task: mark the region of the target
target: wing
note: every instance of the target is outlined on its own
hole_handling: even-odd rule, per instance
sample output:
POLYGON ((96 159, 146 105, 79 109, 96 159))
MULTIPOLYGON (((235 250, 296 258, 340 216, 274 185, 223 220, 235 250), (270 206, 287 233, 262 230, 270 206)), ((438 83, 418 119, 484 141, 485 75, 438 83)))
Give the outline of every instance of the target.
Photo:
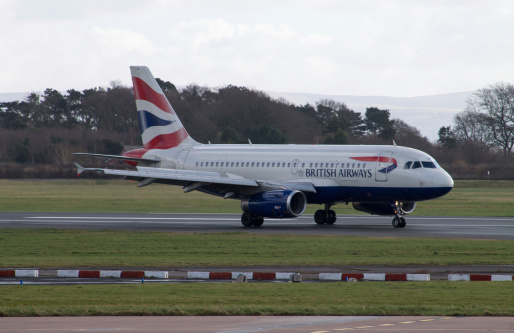
POLYGON ((183 170, 155 168, 153 167, 138 167, 137 171, 127 170, 121 170, 102 168, 85 168, 77 163, 75 163, 78 170, 76 174, 80 175, 85 171, 92 171, 110 175, 124 176, 129 179, 139 180, 138 186, 142 187, 150 184, 157 180, 173 181, 178 185, 183 185, 185 192, 192 191, 208 185, 224 185, 240 187, 254 188, 254 192, 258 192, 276 189, 293 189, 308 192, 316 193, 314 185, 309 182, 280 182, 258 181, 253 179, 249 179, 229 173, 183 170))
MULTIPOLYGON (((181 181, 185 182, 206 183, 216 184, 237 185, 255 187, 259 184, 254 180, 246 179, 232 174, 224 173, 223 175, 217 172, 191 171, 187 170, 165 169, 149 167, 138 167, 137 171, 100 168, 85 168, 76 163, 75 164, 78 169, 78 175, 85 171, 93 171, 111 175, 115 175, 124 176, 135 179, 141 179, 141 181, 148 179, 157 179, 181 181)), ((152 183, 147 180, 142 186, 152 183)))

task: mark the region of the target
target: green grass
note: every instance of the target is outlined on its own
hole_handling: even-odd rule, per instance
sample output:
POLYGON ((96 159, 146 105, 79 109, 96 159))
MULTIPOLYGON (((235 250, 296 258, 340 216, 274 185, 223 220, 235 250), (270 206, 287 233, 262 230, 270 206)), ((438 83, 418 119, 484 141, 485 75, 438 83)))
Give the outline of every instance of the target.
POLYGON ((114 315, 385 315, 514 316, 514 284, 510 282, 458 282, 434 281, 428 283, 418 282, 302 283, 256 283, 238 284, 234 283, 182 284, 93 285, 53 286, 29 285, 19 286, 0 286, 2 301, 0 305, 0 316, 53 316, 114 315))
POLYGON ((414 265, 448 265, 511 264, 514 257, 514 248, 511 241, 469 240, 417 238, 380 238, 345 236, 306 236, 239 233, 185 234, 157 232, 102 231, 60 230, 48 229, 2 229, 0 236, 0 267, 162 267, 185 266, 212 266, 295 265, 303 266, 318 265, 339 265, 360 264, 393 266, 414 265))
MULTIPOLYGON (((42 181, 18 181, 0 180, 0 211, 10 212, 112 212, 195 213, 241 213, 239 200, 226 200, 195 191, 185 194, 179 186, 154 185, 138 188, 134 182, 119 180, 80 180, 42 181)), ((514 181, 456 181, 456 187, 447 195, 438 199, 418 203, 413 215, 472 216, 514 216, 514 181)), ((360 214, 350 205, 339 204, 333 207, 338 214, 360 214)), ((305 214, 311 214, 321 206, 309 204, 305 214)))

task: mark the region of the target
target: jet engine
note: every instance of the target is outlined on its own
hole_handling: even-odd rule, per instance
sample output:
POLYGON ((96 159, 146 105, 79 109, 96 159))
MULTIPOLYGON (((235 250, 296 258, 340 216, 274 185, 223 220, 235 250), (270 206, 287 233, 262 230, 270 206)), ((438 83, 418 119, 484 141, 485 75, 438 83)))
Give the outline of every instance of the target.
MULTIPOLYGON (((375 215, 396 215, 395 210, 395 202, 389 203, 365 203, 353 202, 352 204, 354 209, 360 211, 375 215)), ((405 215, 409 214, 413 212, 416 206, 416 202, 400 202, 401 215, 405 215)))
POLYGON ((302 215, 306 207, 307 201, 303 192, 295 190, 272 190, 251 195, 251 196, 241 201, 241 207, 243 211, 251 214, 257 216, 273 218, 287 218, 296 217, 302 215))

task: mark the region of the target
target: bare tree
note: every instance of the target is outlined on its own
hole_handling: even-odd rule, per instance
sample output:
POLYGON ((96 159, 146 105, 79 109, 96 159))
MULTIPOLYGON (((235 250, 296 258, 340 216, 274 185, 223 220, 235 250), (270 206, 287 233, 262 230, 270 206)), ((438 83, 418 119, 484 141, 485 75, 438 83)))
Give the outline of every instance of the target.
POLYGON ((514 85, 508 83, 500 82, 481 89, 474 93, 472 98, 467 101, 467 111, 485 113, 488 117, 484 119, 487 124, 490 128, 492 140, 495 145, 499 146, 502 150, 504 155, 510 155, 514 144, 514 85))

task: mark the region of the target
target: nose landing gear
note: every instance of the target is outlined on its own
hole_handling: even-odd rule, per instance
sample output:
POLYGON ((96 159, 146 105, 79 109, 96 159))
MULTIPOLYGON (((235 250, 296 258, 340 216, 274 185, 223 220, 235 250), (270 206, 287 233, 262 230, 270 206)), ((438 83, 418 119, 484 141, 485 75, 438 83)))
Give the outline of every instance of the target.
POLYGON ((394 211, 396 216, 393 218, 392 223, 393 227, 396 228, 404 228, 406 225, 406 219, 401 216, 402 212, 401 206, 400 202, 396 201, 394 205, 395 205, 395 207, 394 211))

